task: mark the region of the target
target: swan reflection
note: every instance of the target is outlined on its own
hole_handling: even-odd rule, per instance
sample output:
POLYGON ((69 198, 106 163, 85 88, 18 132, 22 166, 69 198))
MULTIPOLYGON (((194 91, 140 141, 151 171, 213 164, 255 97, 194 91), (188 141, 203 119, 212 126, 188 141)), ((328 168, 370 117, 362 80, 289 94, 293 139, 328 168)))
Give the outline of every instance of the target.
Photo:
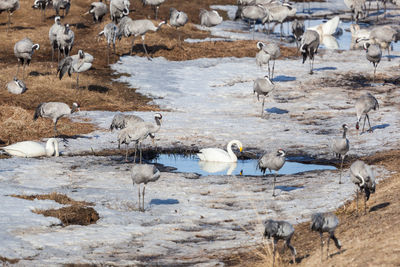
POLYGON ((229 175, 231 175, 234 170, 236 169, 237 165, 237 163, 235 162, 221 162, 203 161, 199 161, 198 163, 200 168, 204 171, 209 173, 213 173, 222 172, 226 170, 227 170, 226 174, 229 175))

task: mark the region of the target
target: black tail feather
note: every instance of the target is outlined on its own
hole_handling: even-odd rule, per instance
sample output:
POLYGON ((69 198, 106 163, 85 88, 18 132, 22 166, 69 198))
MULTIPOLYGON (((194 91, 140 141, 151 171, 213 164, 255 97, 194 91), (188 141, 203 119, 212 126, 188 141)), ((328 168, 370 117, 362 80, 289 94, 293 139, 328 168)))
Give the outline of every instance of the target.
POLYGON ((36 121, 40 116, 41 118, 41 108, 44 103, 40 103, 36 109, 34 115, 33 120, 36 121))

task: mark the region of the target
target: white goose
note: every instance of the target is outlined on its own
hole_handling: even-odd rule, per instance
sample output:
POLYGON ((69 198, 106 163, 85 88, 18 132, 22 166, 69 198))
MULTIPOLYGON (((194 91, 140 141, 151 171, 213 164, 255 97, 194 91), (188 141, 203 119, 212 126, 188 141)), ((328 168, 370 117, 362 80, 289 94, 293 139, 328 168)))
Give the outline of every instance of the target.
POLYGON ((49 138, 47 142, 45 147, 41 144, 36 142, 30 141, 25 141, 16 143, 5 147, 1 147, 0 149, 4 150, 8 154, 12 156, 21 157, 31 157, 52 156, 59 157, 59 148, 57 139, 53 138, 49 138))
POLYGON ((239 149, 241 153, 243 149, 242 143, 237 140, 233 140, 228 143, 227 147, 227 151, 217 148, 209 148, 201 149, 199 153, 197 155, 201 161, 205 161, 224 162, 237 162, 237 156, 233 153, 232 149, 232 145, 235 144, 239 149))

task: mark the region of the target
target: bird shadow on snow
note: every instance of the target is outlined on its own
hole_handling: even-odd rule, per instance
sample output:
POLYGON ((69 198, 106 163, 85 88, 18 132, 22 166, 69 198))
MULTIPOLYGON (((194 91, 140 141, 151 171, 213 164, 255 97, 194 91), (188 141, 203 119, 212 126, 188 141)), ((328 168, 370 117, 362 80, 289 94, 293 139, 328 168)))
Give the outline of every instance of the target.
POLYGON ((391 56, 387 55, 382 57, 393 59, 398 58, 400 58, 400 56, 394 55, 389 55, 391 56))
MULTIPOLYGON (((384 129, 390 126, 390 124, 389 124, 385 123, 387 124, 376 125, 372 127, 372 131, 376 130, 377 129, 384 129)), ((360 134, 361 135, 366 134, 370 132, 366 131, 360 134)))
POLYGON ((274 108, 269 108, 265 110, 269 113, 280 114, 278 115, 289 113, 289 111, 282 109, 278 109, 280 108, 272 107, 274 108))
POLYGON ((377 211, 378 210, 386 207, 390 205, 390 202, 385 202, 374 206, 369 209, 369 212, 377 211))
POLYGON ((150 201, 150 205, 172 205, 179 204, 179 201, 176 199, 153 199, 150 201))
POLYGON ((319 68, 314 68, 313 71, 320 71, 333 70, 337 70, 337 68, 335 67, 323 67, 319 68))
POLYGON ((295 190, 304 188, 304 186, 297 186, 299 187, 291 186, 277 186, 274 188, 278 189, 282 191, 289 192, 295 190))
POLYGON ((281 75, 278 76, 273 78, 273 81, 276 82, 276 81, 278 82, 282 82, 295 81, 296 79, 296 77, 281 75))

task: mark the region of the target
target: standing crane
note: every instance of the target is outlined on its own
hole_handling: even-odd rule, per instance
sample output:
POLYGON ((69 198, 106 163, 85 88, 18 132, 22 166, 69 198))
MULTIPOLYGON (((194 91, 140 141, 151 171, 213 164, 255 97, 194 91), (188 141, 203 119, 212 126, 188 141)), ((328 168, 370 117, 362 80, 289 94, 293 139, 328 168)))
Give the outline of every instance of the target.
POLYGON ((253 22, 253 39, 254 41, 255 25, 255 24, 257 20, 261 20, 262 24, 266 23, 269 17, 269 13, 267 9, 262 5, 250 5, 243 7, 243 8, 241 12, 241 18, 243 19, 247 19, 253 22))
POLYGON ((57 128, 57 124, 58 120, 62 117, 67 116, 75 112, 80 110, 79 107, 78 103, 73 103, 72 108, 72 110, 67 104, 60 102, 44 102, 40 104, 39 104, 35 111, 33 119, 35 121, 40 117, 53 119, 54 124, 54 133, 55 133, 54 137, 59 134, 58 133, 57 128))
POLYGON ((265 228, 263 236, 268 238, 269 240, 272 236, 273 238, 273 262, 272 266, 274 266, 275 262, 276 247, 277 245, 278 240, 284 240, 287 247, 291 250, 293 263, 296 263, 295 257, 296 255, 296 250, 291 244, 291 239, 294 233, 294 228, 289 222, 283 221, 267 220, 265 224, 265 228))
POLYGON ((130 53, 130 55, 132 55, 135 37, 141 36, 144 50, 149 61, 151 59, 147 51, 145 43, 145 36, 148 31, 152 31, 156 32, 160 29, 162 25, 166 24, 166 22, 164 21, 160 22, 157 27, 155 26, 154 25, 152 21, 146 19, 142 20, 133 20, 128 17, 124 17, 121 21, 119 25, 120 33, 121 33, 126 37, 128 37, 133 36, 132 41, 130 53))
POLYGON ((355 105, 357 117, 356 129, 359 130, 359 122, 361 121, 362 115, 365 115, 364 120, 362 131, 361 133, 365 132, 364 131, 365 123, 366 119, 368 119, 369 128, 368 132, 372 132, 373 130, 370 123, 368 112, 372 110, 372 109, 375 110, 379 109, 379 104, 377 100, 372 94, 368 92, 362 95, 356 100, 355 105))
MULTIPOLYGON (((179 28, 184 26, 188 21, 188 17, 186 13, 182 11, 178 11, 178 10, 174 8, 170 8, 170 25, 175 27, 178 31, 179 28)), ((181 45, 181 36, 179 31, 179 36, 178 40, 180 45, 181 45)))
POLYGON ((112 21, 116 24, 118 24, 119 20, 128 15, 130 10, 129 11, 130 5, 130 1, 128 0, 111 0, 110 3, 110 16, 112 21))
POLYGON ((139 198, 138 206, 138 210, 143 212, 145 211, 144 206, 144 202, 145 188, 147 183, 157 181, 160 177, 160 172, 154 165, 144 164, 135 164, 132 166, 131 173, 131 177, 133 184, 133 186, 138 183, 138 200, 139 198), (144 183, 144 185, 142 193, 142 206, 141 208, 140 201, 140 184, 144 183))
POLYGON ((268 64, 268 75, 272 80, 274 76, 274 72, 275 60, 281 55, 280 53, 280 49, 278 45, 274 43, 271 43, 265 44, 261 42, 257 42, 257 47, 260 51, 256 56, 256 62, 260 67, 263 65, 268 64), (269 61, 273 59, 272 74, 271 73, 269 61), (267 55, 262 55, 261 50, 266 54, 267 55))
POLYGON ((69 56, 63 59, 59 62, 57 70, 57 74, 59 74, 60 81, 66 72, 71 78, 71 73, 75 72, 76 74, 77 72, 77 81, 76 88, 79 89, 79 73, 84 72, 90 69, 92 65, 93 60, 93 56, 88 53, 86 53, 81 50, 79 50, 77 55, 69 56))
POLYGON ((345 156, 349 150, 350 146, 349 144, 349 140, 347 139, 346 135, 348 128, 347 124, 342 124, 343 132, 342 138, 338 138, 334 139, 331 145, 332 145, 332 149, 336 156, 340 158, 341 160, 340 171, 340 175, 339 184, 341 184, 342 171, 343 163, 345 156))
POLYGON ((370 199, 369 198, 371 193, 375 193, 375 189, 376 187, 374 174, 370 166, 366 164, 362 161, 361 160, 357 160, 352 164, 350 168, 351 178, 352 182, 357 186, 356 197, 357 215, 358 213, 358 199, 359 191, 363 192, 365 193, 364 202, 364 214, 366 214, 366 201, 370 199))
POLYGON ((264 108, 265 98, 273 91, 275 87, 273 83, 269 78, 268 76, 264 76, 263 78, 258 78, 254 81, 253 88, 253 93, 257 94, 257 100, 259 100, 259 95, 263 95, 262 109, 261 113, 261 117, 263 117, 264 112, 264 108))
POLYGON ((275 172, 273 183, 273 191, 272 196, 276 197, 275 192, 275 187, 276 179, 278 172, 283 166, 285 163, 285 151, 281 149, 279 149, 279 150, 265 154, 259 159, 257 167, 265 174, 265 172, 268 168, 271 173, 273 169, 275 172))
POLYGON ((320 42, 320 38, 318 32, 317 32, 313 30, 306 30, 301 40, 300 47, 300 51, 303 57, 303 65, 306 60, 308 56, 309 57, 310 67, 310 74, 314 74, 313 73, 314 55, 317 53, 320 42))
MULTIPOLYGON (((379 46, 374 44, 371 45, 369 42, 364 42, 363 47, 366 52, 366 56, 367 60, 371 62, 373 64, 374 70, 373 78, 373 82, 375 82, 376 69, 378 65, 380 62, 382 56, 382 52, 379 46)), ((360 42, 360 39, 356 41, 356 42, 360 42)))
POLYGON ((292 22, 291 26, 292 32, 295 38, 296 45, 297 51, 299 48, 299 42, 301 41, 301 37, 304 33, 305 32, 305 28, 304 21, 299 21, 296 19, 292 22))
POLYGON ((107 13, 108 12, 108 8, 107 5, 100 0, 99 2, 92 2, 90 8, 90 10, 86 13, 84 14, 92 14, 93 18, 93 20, 96 24, 96 22, 101 22, 103 18, 107 13))
POLYGON ((155 20, 159 19, 158 18, 158 13, 160 5, 166 1, 164 0, 141 0, 143 4, 143 6, 148 5, 152 6, 154 10, 155 14, 155 20))
POLYGON ((55 20, 54 24, 51 27, 49 31, 49 37, 50 43, 52 50, 52 63, 54 59, 54 50, 57 49, 58 49, 57 34, 58 32, 63 30, 63 26, 61 24, 61 20, 60 16, 56 16, 54 20, 55 20))
POLYGON ((61 29, 57 31, 56 37, 58 49, 58 60, 60 60, 60 53, 62 50, 64 57, 70 56, 69 55, 72 49, 74 42, 75 35, 73 31, 70 28, 69 24, 65 24, 61 29))
POLYGON ((112 42, 113 46, 113 51, 114 55, 116 54, 116 50, 115 46, 116 40, 119 30, 118 26, 111 22, 111 23, 106 24, 103 30, 97 35, 100 36, 104 35, 105 39, 106 37, 107 45, 107 64, 109 64, 110 45, 112 42))
POLYGON ((11 22, 11 15, 12 15, 14 11, 18 10, 20 8, 19 1, 20 0, 0 0, 0 13, 4 12, 4 11, 8 12, 8 25, 7 32, 10 28, 11 22))
MULTIPOLYGON (((24 81, 25 66, 30 64, 34 51, 39 49, 40 48, 39 44, 33 44, 32 40, 28 38, 24 38, 16 43, 14 47, 14 54, 23 67, 23 79, 24 81)), ((19 63, 17 69, 16 77, 18 77, 19 69, 19 63)))

